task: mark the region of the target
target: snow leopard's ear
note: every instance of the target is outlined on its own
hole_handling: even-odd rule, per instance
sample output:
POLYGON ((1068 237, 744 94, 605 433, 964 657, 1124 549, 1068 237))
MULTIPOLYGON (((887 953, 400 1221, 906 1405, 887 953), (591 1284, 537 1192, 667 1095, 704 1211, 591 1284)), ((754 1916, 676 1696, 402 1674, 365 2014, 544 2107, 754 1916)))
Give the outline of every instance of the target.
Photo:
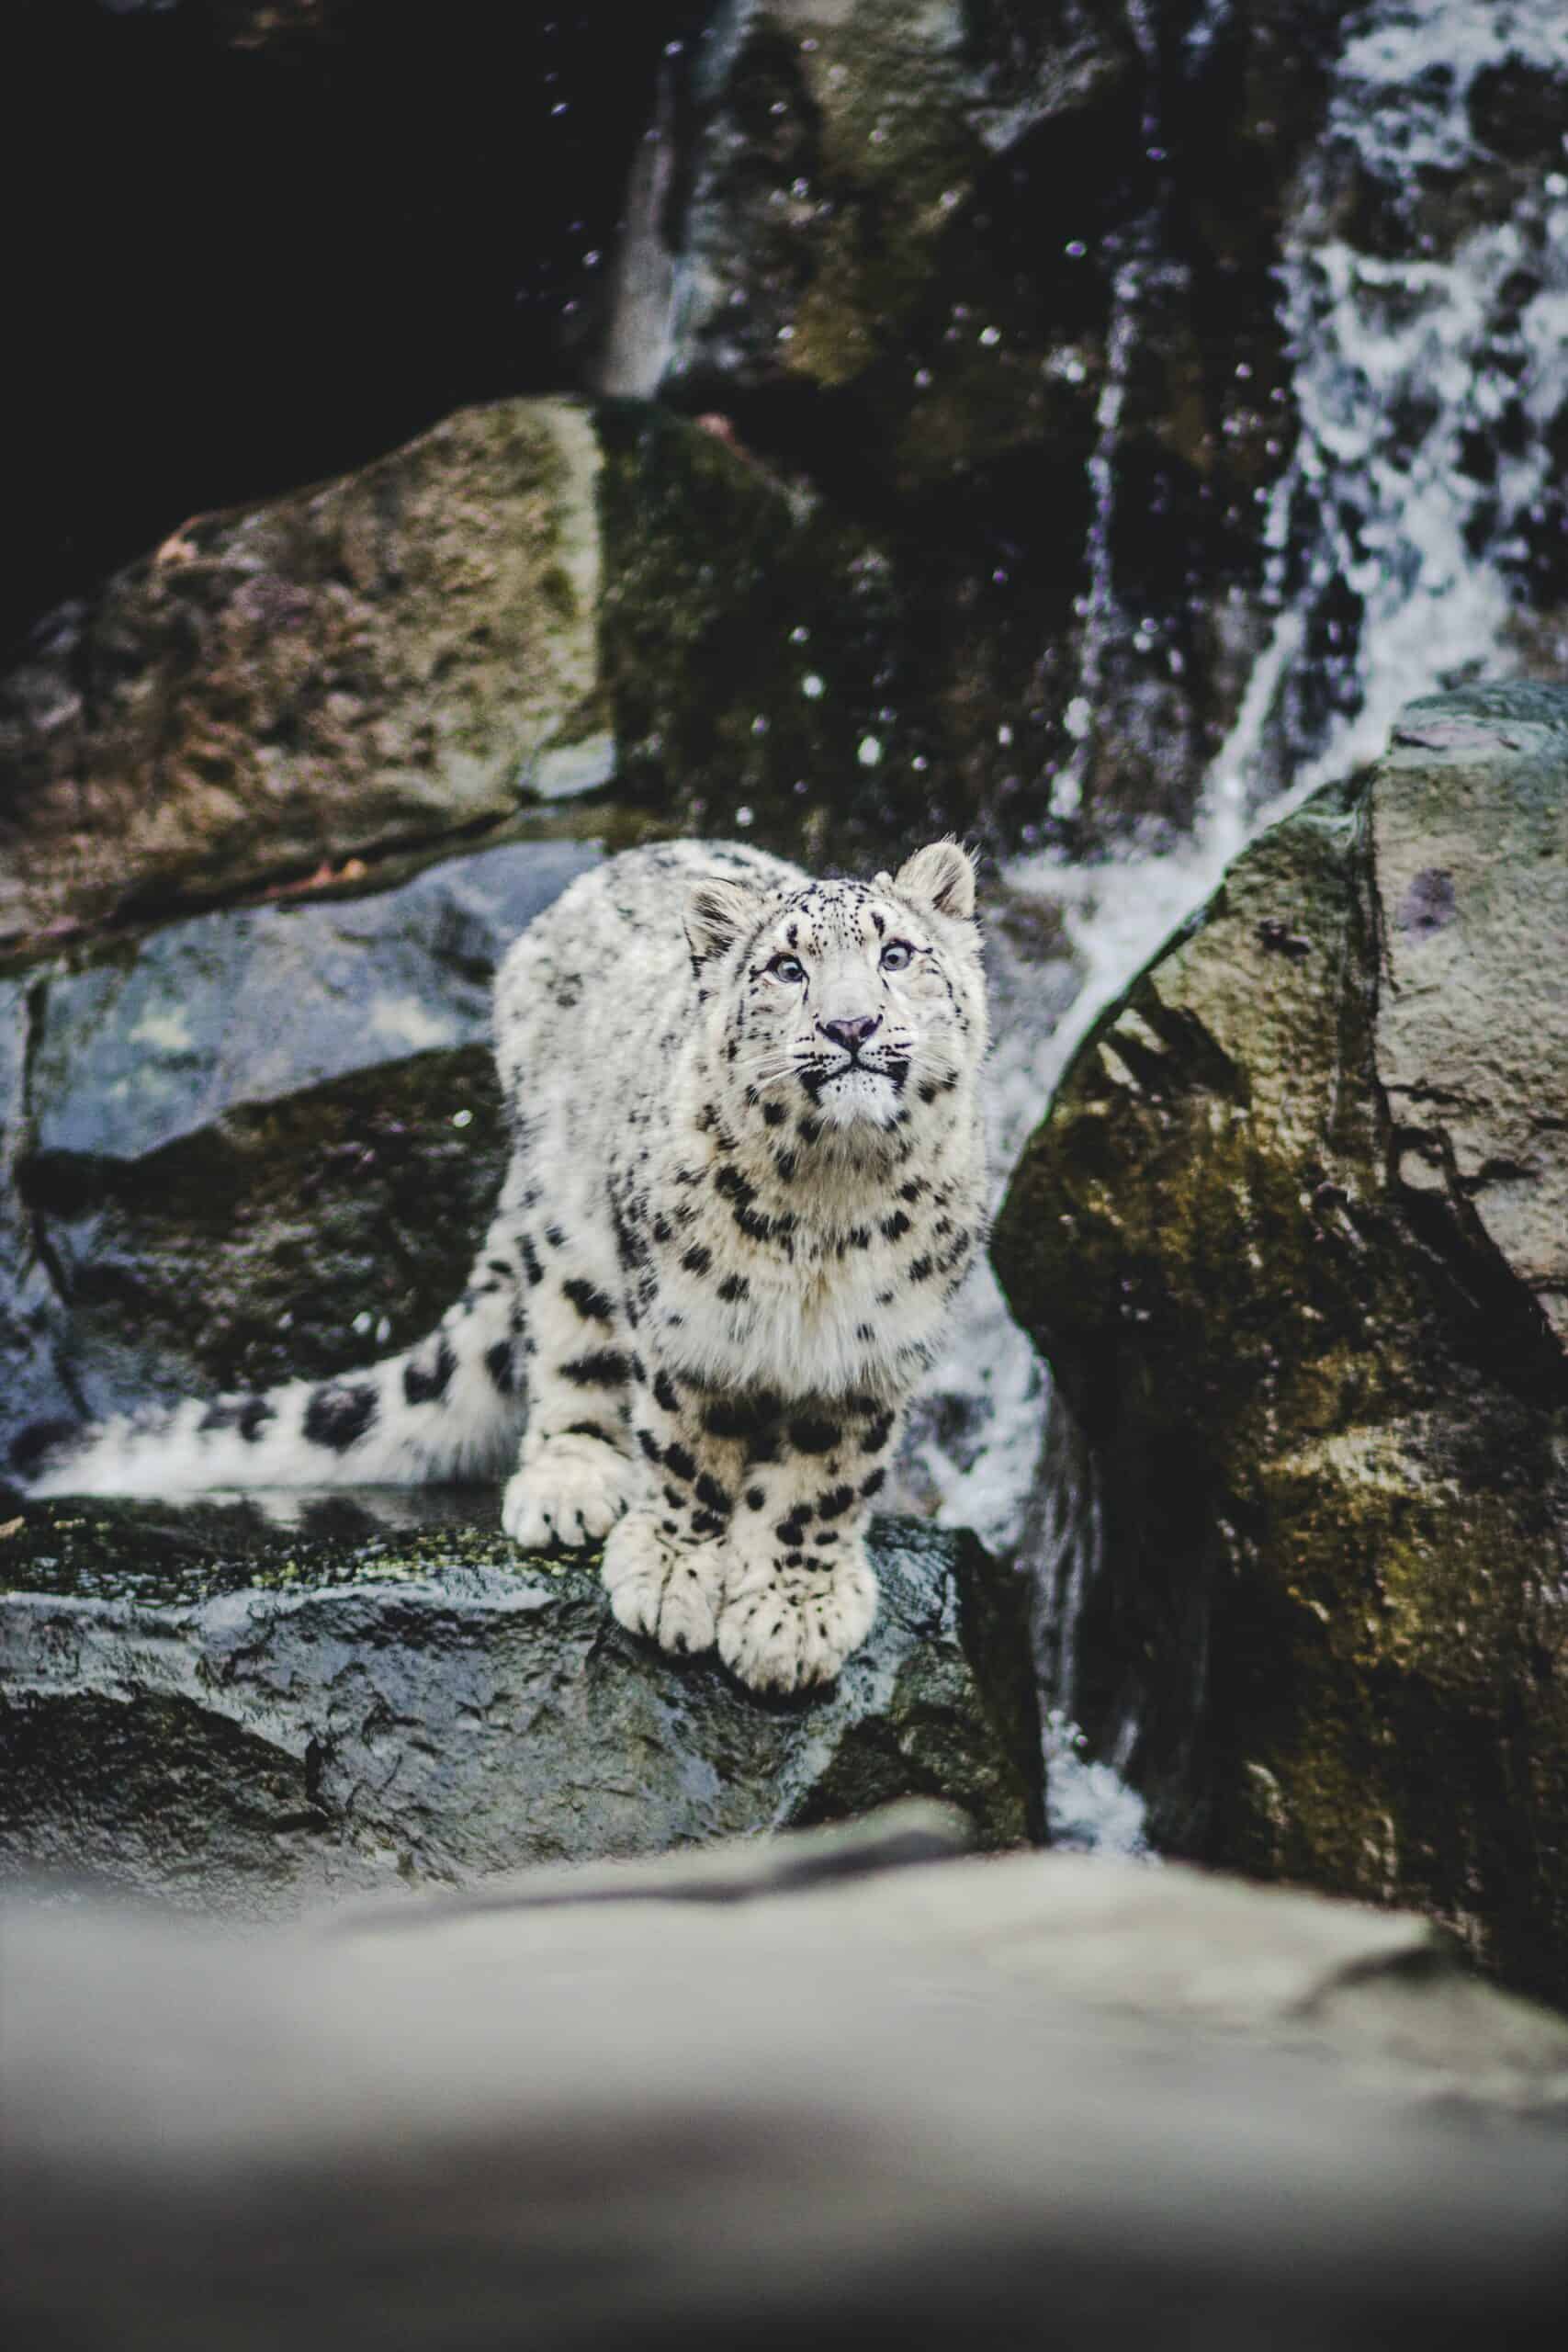
POLYGON ((692 884, 685 909, 685 930, 694 960, 697 965, 727 951, 738 936, 756 921, 761 903, 758 894, 749 886, 715 875, 702 875, 692 884))
POLYGON ((944 916, 963 920, 974 916, 976 899, 975 869, 972 858, 960 843, 951 838, 923 846, 898 869, 893 887, 903 896, 944 916))

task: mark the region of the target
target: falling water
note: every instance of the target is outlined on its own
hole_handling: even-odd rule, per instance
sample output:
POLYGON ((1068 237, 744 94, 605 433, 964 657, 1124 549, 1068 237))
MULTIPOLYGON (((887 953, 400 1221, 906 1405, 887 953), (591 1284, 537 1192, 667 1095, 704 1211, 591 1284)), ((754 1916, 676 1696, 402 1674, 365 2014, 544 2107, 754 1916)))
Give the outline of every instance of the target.
MULTIPOLYGON (((1516 65, 1568 81, 1568 12, 1560 0, 1382 0, 1348 22, 1322 142, 1305 170, 1283 251, 1280 307, 1293 360, 1299 437, 1265 519, 1266 591, 1275 624, 1207 780, 1192 839, 1173 851, 1075 868, 1045 856, 1018 861, 1003 876, 1006 891, 1055 915, 1079 976, 1066 1013, 1030 986, 1004 936, 993 944, 998 1017, 989 1101, 994 1165, 1008 1170, 1087 1027, 1218 882, 1245 841, 1325 781, 1381 752, 1394 715, 1416 694, 1519 668, 1516 582, 1530 537, 1551 521, 1551 424, 1568 394, 1568 168, 1492 174, 1483 216, 1442 250, 1418 216, 1422 187, 1487 172, 1472 115, 1486 77, 1516 65), (1393 260, 1350 241, 1358 209, 1394 222, 1393 260)), ((951 1408, 919 1423, 919 1461, 943 1519, 966 1521, 1029 1561, 1040 1597, 1042 1671, 1058 1838, 1128 1851, 1142 1846, 1143 1809, 1109 1761, 1089 1761, 1073 1724, 1079 1623, 1102 1540, 1092 1468, 987 1275, 973 1283, 952 1353, 932 1384, 951 1408), (944 1455, 938 1432, 972 1407, 965 1445, 944 1455)), ((1106 525, 1126 356, 1116 338, 1135 330, 1136 262, 1119 277, 1100 435, 1089 595, 1107 626, 1118 612, 1106 525)), ((1084 693, 1102 637, 1086 629, 1084 693)))

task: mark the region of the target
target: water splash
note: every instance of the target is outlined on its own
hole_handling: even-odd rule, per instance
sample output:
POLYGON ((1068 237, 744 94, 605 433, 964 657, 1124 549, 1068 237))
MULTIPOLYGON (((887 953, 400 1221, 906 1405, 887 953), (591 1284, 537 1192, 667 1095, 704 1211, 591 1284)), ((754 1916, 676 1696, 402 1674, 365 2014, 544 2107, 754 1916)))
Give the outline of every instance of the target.
POLYGON ((1268 594, 1280 614, 1244 717, 1218 765, 1224 787, 1266 803, 1287 778, 1308 788, 1378 754, 1399 707, 1416 694, 1519 667, 1510 626, 1531 526, 1546 521, 1554 469, 1550 430, 1568 379, 1568 135, 1558 142, 1557 168, 1514 167, 1484 146, 1476 119, 1498 76, 1538 74, 1557 85, 1568 79, 1568 11, 1556 0, 1382 0, 1349 21, 1331 94, 1325 135, 1305 170, 1282 253, 1282 315, 1292 354, 1299 437, 1267 514, 1268 594))

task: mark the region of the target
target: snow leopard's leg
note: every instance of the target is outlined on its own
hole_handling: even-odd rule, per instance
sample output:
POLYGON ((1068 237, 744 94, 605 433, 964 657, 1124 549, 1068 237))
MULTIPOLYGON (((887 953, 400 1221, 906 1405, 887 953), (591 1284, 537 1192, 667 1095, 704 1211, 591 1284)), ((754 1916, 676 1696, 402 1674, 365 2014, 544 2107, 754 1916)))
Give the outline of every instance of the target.
POLYGON ((617 1618, 671 1648, 697 1650, 716 1644, 726 1663, 754 1688, 789 1690, 831 1679, 871 1628, 877 1590, 862 1540, 863 1517, 882 1486, 897 1425, 896 1410, 877 1397, 786 1399, 758 1390, 740 1394, 700 1388, 661 1372, 637 1399, 637 1436, 660 1486, 658 1504, 623 1520, 606 1545, 604 1572, 617 1618))
POLYGON ((571 1231, 558 1222, 542 1222, 526 1208, 519 1210, 512 1239, 525 1279, 522 1344, 526 1371, 527 1417, 516 1470, 503 1492, 502 1528, 519 1544, 531 1548, 590 1544, 609 1532, 640 1486, 630 1438, 630 1403, 634 1358, 623 1309, 616 1294, 614 1242, 592 1212, 575 1214, 571 1231))

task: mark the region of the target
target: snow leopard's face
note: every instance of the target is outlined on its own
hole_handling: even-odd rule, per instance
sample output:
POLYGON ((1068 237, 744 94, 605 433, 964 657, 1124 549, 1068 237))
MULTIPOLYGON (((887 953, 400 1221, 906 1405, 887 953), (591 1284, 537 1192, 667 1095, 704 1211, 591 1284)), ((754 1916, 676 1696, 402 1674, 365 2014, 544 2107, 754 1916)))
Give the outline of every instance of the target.
POLYGON ((726 910, 737 920, 713 997, 717 1066, 733 1116, 779 1130, 775 1141, 787 1151, 791 1136, 887 1131, 942 1114, 942 1102, 977 1065, 985 1046, 985 1007, 968 860, 953 844, 938 844, 909 862, 895 882, 824 881, 726 910))

